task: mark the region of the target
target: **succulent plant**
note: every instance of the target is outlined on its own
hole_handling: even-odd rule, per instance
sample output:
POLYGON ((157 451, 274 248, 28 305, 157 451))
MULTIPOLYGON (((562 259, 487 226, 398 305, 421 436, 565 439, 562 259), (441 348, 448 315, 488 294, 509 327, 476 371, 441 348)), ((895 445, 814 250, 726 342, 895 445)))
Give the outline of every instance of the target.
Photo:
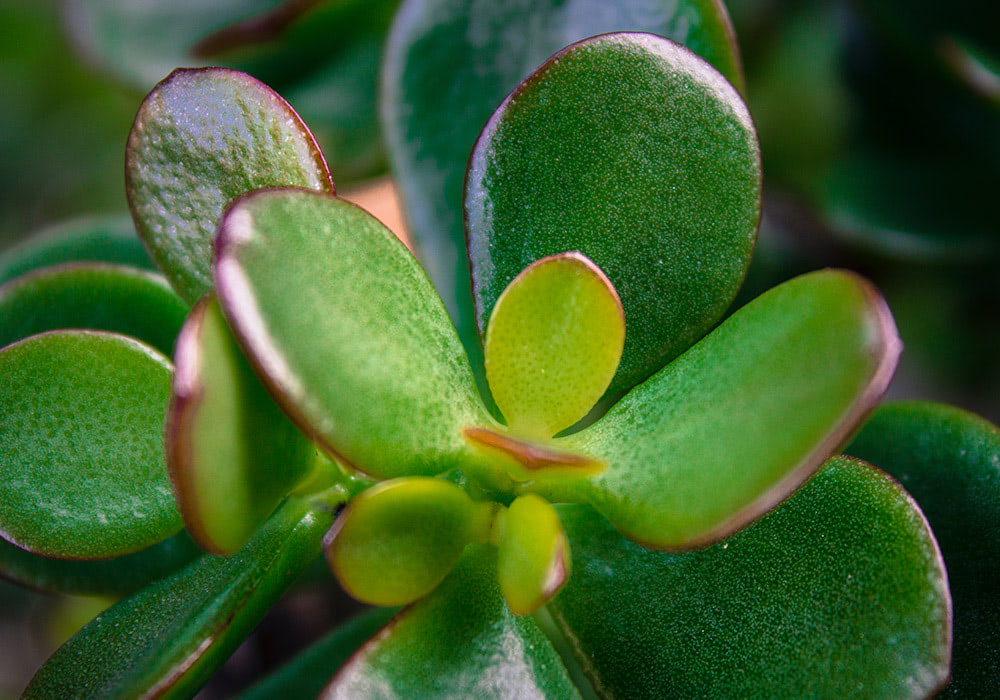
MULTIPOLYGON (((543 64, 491 116, 472 151, 464 186, 472 304, 458 299, 448 256, 434 269, 458 319, 458 332, 421 265, 391 233, 365 211, 337 197, 323 156, 296 112, 261 82, 230 69, 177 70, 149 94, 136 117, 126 155, 128 198, 137 230, 175 292, 155 275, 105 263, 64 265, 19 276, 0 288, 6 345, 0 353, 1 564, 8 575, 47 589, 128 594, 61 648, 34 678, 26 697, 190 696, 209 678, 267 610, 322 551, 342 586, 362 600, 406 609, 371 612, 340 630, 247 696, 397 697, 764 696, 927 696, 948 681, 951 647, 951 600, 939 547, 914 500, 891 478, 857 459, 835 456, 886 391, 900 348, 891 315, 875 288, 853 273, 826 269, 784 283, 719 322, 746 273, 759 213, 760 168, 754 127, 737 90, 706 61, 668 38, 615 32, 573 43, 543 64), (101 299, 100 305, 76 303, 82 292, 101 299)), ((879 449, 908 443, 883 426, 881 411, 854 444, 857 456, 894 461, 879 449)), ((988 486, 1000 448, 993 426, 975 424, 982 453, 969 467, 988 486)), ((919 434, 968 420, 922 408, 904 427, 932 415, 919 434)), ((59 261, 61 253, 43 245, 20 258, 59 261)), ((956 445, 932 437, 944 460, 955 460, 956 445)), ((420 15, 411 3, 396 27, 420 15)), ((451 227, 439 239, 454 246, 451 227)))

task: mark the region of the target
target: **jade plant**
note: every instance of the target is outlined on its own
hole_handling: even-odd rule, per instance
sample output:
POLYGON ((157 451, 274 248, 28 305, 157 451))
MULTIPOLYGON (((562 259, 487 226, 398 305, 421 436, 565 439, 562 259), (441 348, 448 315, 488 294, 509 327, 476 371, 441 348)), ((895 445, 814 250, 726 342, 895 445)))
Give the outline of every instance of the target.
MULTIPOLYGON (((324 158, 302 120, 276 93, 246 74, 222 68, 175 70, 139 107, 126 152, 127 193, 135 227, 164 278, 117 264, 76 262, 28 272, 0 287, 5 348, 0 353, 1 563, 6 574, 32 586, 75 592, 109 592, 124 596, 53 655, 28 686, 25 697, 188 697, 204 684, 283 592, 321 553, 344 589, 380 607, 339 630, 246 696, 400 697, 928 696, 949 680, 953 603, 939 546, 915 502, 895 481, 861 460, 837 455, 886 391, 901 348, 890 312, 873 286, 851 272, 823 269, 779 285, 720 322, 747 271, 759 215, 760 163, 754 127, 737 89, 707 61, 669 38, 631 32, 600 35, 571 44, 536 69, 489 117, 468 159, 464 201, 473 319, 483 339, 461 338, 425 271, 399 240, 368 213, 338 197, 324 158)), ((891 427, 866 427, 855 444, 863 458, 901 442, 891 427)), ((984 456, 1000 454, 993 427, 977 425, 984 456)), ((23 257, 59 261, 59 242, 23 257)))

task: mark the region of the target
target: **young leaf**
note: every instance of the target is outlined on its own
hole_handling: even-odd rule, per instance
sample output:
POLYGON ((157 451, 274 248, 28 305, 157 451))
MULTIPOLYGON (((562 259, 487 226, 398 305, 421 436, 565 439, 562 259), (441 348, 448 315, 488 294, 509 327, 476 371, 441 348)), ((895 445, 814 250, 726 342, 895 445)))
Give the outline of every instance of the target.
POLYGON ((177 532, 182 525, 167 480, 163 451, 162 428, 169 391, 170 363, 153 349, 125 336, 93 331, 63 331, 37 335, 6 347, 0 354, 0 476, 0 536, 24 549, 47 556, 75 559, 107 558, 138 551, 177 532))
POLYGON ((151 91, 138 111, 126 148, 126 192, 135 225, 157 264, 183 298, 192 303, 211 288, 211 242, 222 210, 233 198, 250 191, 275 185, 296 185, 331 193, 335 190, 322 155, 309 131, 289 105, 268 87, 245 73, 221 68, 177 69, 151 91))
POLYGON ((513 434, 547 439, 582 419, 605 391, 618 366, 626 331, 621 301, 603 272, 580 253, 564 253, 537 261, 520 273, 498 298, 487 327, 484 350, 486 374, 493 397, 513 434))
POLYGON ((332 521, 332 508, 317 508, 300 500, 288 500, 242 550, 229 557, 204 556, 186 568, 126 598, 95 619, 55 653, 35 675, 23 698, 83 698, 190 697, 203 685, 249 633, 292 582, 319 554, 322 535, 332 521))
POLYGON ((1000 687, 1000 629, 995 622, 1000 618, 1000 600, 996 593, 996 583, 1000 578, 1000 430, 987 420, 953 407, 925 402, 910 401, 882 405, 845 450, 885 469, 913 495, 925 514, 941 548, 947 570, 954 607, 954 646, 951 684, 945 694, 962 697, 987 697, 1000 687))
POLYGON ((550 600, 569 578, 571 559, 565 533, 555 509, 543 499, 531 493, 514 500, 504 514, 498 517, 501 523, 498 541, 497 568, 499 585, 510 610, 519 615, 529 614, 550 600))
POLYGON ((505 605, 495 582, 495 555, 484 545, 474 545, 461 559, 453 572, 431 596, 404 610, 345 664, 320 696, 324 700, 351 700, 362 698, 476 697, 482 700, 512 698, 557 700, 579 697, 554 649, 531 618, 514 616, 505 605))
POLYGON ((62 222, 32 235, 22 242, 0 254, 0 283, 4 283, 23 274, 47 266, 73 262, 101 262, 117 264, 151 270, 156 269, 137 235, 131 218, 125 215, 108 215, 104 216, 89 216, 62 222))
POLYGON ((898 485, 879 471, 856 461, 837 457, 783 505, 726 542, 698 552, 673 554, 651 551, 626 540, 588 507, 572 506, 559 508, 577 562, 572 579, 548 607, 593 681, 607 696, 643 698, 847 697, 928 698, 949 676, 951 613, 946 574, 934 538, 917 506, 898 485))
POLYGON ((413 477, 382 482, 353 499, 340 516, 328 535, 325 546, 326 558, 331 570, 345 590, 360 601, 376 605, 391 606, 408 604, 426 595, 443 581, 470 542, 483 542, 489 539, 494 513, 493 503, 476 503, 461 488, 450 482, 435 478, 413 477))
MULTIPOLYGON (((472 300, 461 206, 464 179, 470 147, 497 105, 547 58, 570 43, 605 32, 628 30, 652 32, 685 44, 715 66, 731 83, 742 86, 739 56, 732 29, 723 4, 714 0, 681 0, 665 3, 660 0, 577 0, 573 2, 513 0, 491 3, 458 3, 451 0, 407 0, 397 13, 387 45, 383 71, 383 124, 392 163, 403 196, 414 237, 430 275, 449 310, 470 353, 477 353, 480 346, 472 300)), ((553 253, 580 248, 572 244, 553 253)), ((528 259, 505 282, 524 267, 528 259)))
POLYGON ((277 189, 245 196, 232 205, 221 222, 217 246, 216 281, 220 302, 234 331, 267 384, 299 427, 358 470, 383 477, 438 474, 458 466, 466 466, 470 448, 460 434, 465 425, 493 425, 482 404, 466 357, 444 309, 421 267, 396 237, 362 209, 334 197, 293 189, 277 189))
POLYGON ((738 92, 711 65, 672 41, 648 34, 626 33, 597 36, 570 46, 549 60, 505 100, 484 128, 470 158, 465 201, 473 291, 480 327, 484 326, 501 292, 522 269, 541 257, 576 249, 599 265, 621 296, 628 330, 622 360, 608 393, 615 395, 634 386, 690 346, 722 316, 742 282, 755 241, 758 220, 761 176, 759 152, 752 120, 738 92))
POLYGON ((316 456, 312 445, 271 400, 233 338, 215 298, 208 295, 195 306, 178 340, 172 394, 166 425, 167 462, 176 499, 189 531, 202 548, 214 553, 228 554, 240 549, 305 474, 316 456))
POLYGON ((99 263, 74 263, 40 270, 16 278, 0 287, 0 347, 38 333, 67 328, 104 330, 134 337, 150 345, 166 356, 172 354, 175 340, 187 313, 187 306, 170 288, 162 277, 145 271, 99 263))
POLYGON ((586 430, 556 442, 566 450, 591 455, 609 467, 589 481, 547 480, 530 487, 553 501, 589 502, 629 538, 660 548, 689 549, 707 545, 738 530, 776 505, 807 479, 831 453, 841 446, 884 392, 893 373, 901 348, 889 310, 873 286, 850 272, 828 270, 805 275, 774 288, 738 311, 696 346, 623 398, 605 417, 586 430))

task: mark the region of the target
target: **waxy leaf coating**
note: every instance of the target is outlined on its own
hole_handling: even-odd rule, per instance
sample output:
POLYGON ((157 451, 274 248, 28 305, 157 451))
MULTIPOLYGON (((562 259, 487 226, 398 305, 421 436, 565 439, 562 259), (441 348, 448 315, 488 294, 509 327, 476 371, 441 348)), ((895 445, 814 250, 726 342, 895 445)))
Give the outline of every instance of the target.
POLYGON ((583 418, 603 394, 617 369, 626 332, 624 316, 620 299, 602 271, 580 253, 565 253, 537 261, 520 273, 500 296, 490 318, 485 337, 485 368, 490 389, 513 434, 547 439, 583 418))
POLYGON ((167 480, 161 432, 168 398, 171 368, 167 359, 151 348, 124 336, 94 331, 63 331, 40 334, 9 346, 0 353, 0 500, 0 536, 20 547, 42 555, 74 559, 108 558, 140 550, 177 532, 182 525, 167 480))
MULTIPOLYGON (((383 63, 383 124, 392 165, 401 191, 416 246, 471 355, 475 356, 480 346, 472 300, 461 201, 470 147, 498 104, 551 55, 573 42, 612 31, 648 31, 684 44, 713 64, 733 85, 742 86, 740 61, 733 31, 724 5, 716 0, 619 0, 610 3, 605 0, 509 0, 485 3, 462 0, 408 0, 402 4, 394 20, 383 63)), ((576 244, 549 253, 577 249, 576 244)), ((508 232, 523 241, 523 232, 508 232)), ((526 260, 503 284, 527 264, 526 260)))
POLYGON ((129 206, 138 231, 157 264, 183 298, 192 303, 211 288, 211 244, 220 215, 231 200, 247 192, 271 186, 294 185, 332 193, 335 189, 322 155, 310 132, 290 106, 270 88, 245 73, 219 68, 175 70, 149 93, 138 111, 126 148, 126 188, 129 206))
POLYGON ((733 538, 702 551, 680 554, 651 551, 626 540, 588 507, 559 507, 575 558, 574 576, 548 607, 593 683, 606 697, 667 698, 927 698, 947 679, 949 670, 951 614, 946 574, 933 536, 914 501, 886 475, 854 460, 836 458, 784 504, 733 538))
POLYGON ((612 396, 627 390, 685 350, 720 318, 740 287, 753 249, 759 216, 760 158, 754 126, 739 93, 709 64, 681 45, 650 34, 624 33, 594 37, 568 47, 549 60, 506 99, 484 128, 471 155, 466 183, 465 207, 473 290, 480 327, 484 326, 501 292, 520 271, 540 257, 578 249, 604 271, 622 299, 628 331, 621 363, 610 390, 612 396))
POLYGON ((120 266, 96 263, 75 263, 46 268, 18 277, 0 286, 0 347, 38 333, 67 328, 102 330, 135 337, 168 356, 173 352, 174 343, 187 312, 187 306, 170 288, 162 277, 145 271, 120 266))
POLYGON ((589 481, 541 480, 531 488, 554 501, 589 502, 629 538, 656 547, 682 550, 707 545, 736 531, 783 500, 839 448, 883 394, 895 368, 901 346, 888 308, 871 284, 850 272, 827 270, 801 276, 767 292, 737 312, 693 348, 623 398, 602 419, 589 428, 556 443, 568 450, 591 455, 608 467, 589 481))
POLYGON ((417 474, 434 475, 465 464, 471 448, 460 435, 463 426, 495 425, 483 406, 466 357, 445 309, 419 264, 393 234, 363 210, 339 198, 295 189, 277 189, 248 195, 234 203, 221 222, 217 246, 216 281, 220 302, 233 329, 261 376, 299 427, 358 470, 387 478, 417 474))
POLYGON ((499 527, 497 563, 497 576, 502 593, 509 609, 516 614, 523 615, 533 612, 553 597, 568 579, 570 571, 570 552, 559 517, 553 506, 534 494, 528 494, 513 501, 505 513, 498 517, 499 527))
POLYGON ((305 474, 315 459, 315 449, 271 400, 233 338, 215 298, 208 295, 195 306, 178 340, 171 400, 166 427, 167 461, 175 496, 189 531, 197 542, 209 552, 228 554, 240 549, 305 474))
POLYGON ((531 618, 514 616, 506 607, 496 584, 494 552, 484 545, 472 545, 448 578, 430 596, 407 608, 353 655, 319 697, 325 700, 339 700, 449 697, 453 698, 561 700, 580 697, 554 649, 531 618))

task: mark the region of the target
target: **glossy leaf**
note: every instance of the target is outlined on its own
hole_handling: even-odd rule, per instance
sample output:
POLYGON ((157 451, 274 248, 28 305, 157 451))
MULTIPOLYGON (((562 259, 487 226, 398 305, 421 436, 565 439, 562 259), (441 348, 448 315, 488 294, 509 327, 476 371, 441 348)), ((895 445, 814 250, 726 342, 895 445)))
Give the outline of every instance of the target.
POLYGON ((192 311, 178 341, 171 399, 166 426, 167 463, 176 499, 189 531, 202 548, 215 553, 228 554, 240 549, 313 465, 315 449, 273 402, 239 349, 213 296, 204 298, 192 311))
MULTIPOLYGON (((464 179, 470 148, 493 111, 518 84, 554 53, 573 42, 604 32, 631 30, 652 32, 683 43, 712 63, 733 83, 742 85, 738 48, 724 6, 715 0, 683 0, 667 3, 657 0, 622 0, 612 3, 595 0, 571 2, 519 0, 491 3, 472 3, 455 0, 407 0, 396 15, 386 50, 383 74, 383 124, 392 165, 398 179, 415 240, 430 275, 449 310, 470 353, 480 352, 469 282, 461 204, 464 179)), ((496 290, 496 294, 531 260, 526 261, 496 290)), ((581 246, 571 245, 554 252, 577 249, 581 246)))
POLYGON ((135 225, 157 264, 181 295, 191 303, 211 288, 210 256, 215 228, 225 206, 236 196, 261 188, 279 185, 295 185, 333 193, 333 184, 322 155, 309 131, 289 105, 267 86, 244 73, 220 68, 176 70, 154 88, 142 103, 129 136, 126 152, 126 190, 135 225))
POLYGON ((153 270, 154 266, 136 233, 134 225, 128 216, 107 215, 83 217, 63 222, 38 232, 0 255, 0 284, 42 267, 73 262, 106 262, 153 270))
POLYGON ((263 377, 297 425, 357 469, 383 477, 441 473, 466 463, 470 448, 460 435, 462 427, 489 423, 460 343, 442 305, 421 267, 397 238, 363 210, 340 199, 301 190, 279 189, 246 196, 233 205, 222 221, 217 245, 216 280, 220 301, 234 331, 263 377))
POLYGON ((486 374, 493 397, 513 433, 545 439, 574 424, 587 414, 607 388, 618 366, 626 331, 621 301, 602 271, 583 255, 567 253, 537 261, 520 273, 499 297, 488 324, 484 347, 486 374))
POLYGON ((772 289, 734 314, 694 348, 626 396, 592 427, 557 442, 567 449, 596 457, 609 467, 589 481, 561 483, 553 479, 528 488, 551 494, 551 502, 589 502, 629 538, 661 548, 688 549, 708 545, 745 526, 788 496, 846 441, 888 386, 901 348, 889 310, 873 286, 850 272, 828 270, 805 275, 772 289))
POLYGON ((600 266, 621 296, 628 331, 621 363, 610 390, 613 396, 637 384, 690 346, 721 317, 740 287, 753 249, 759 215, 760 177, 759 151, 751 118, 738 92, 707 63, 680 45, 648 34, 625 33, 595 37, 566 48, 543 65, 500 106, 485 127, 470 158, 465 200, 473 294, 482 328, 502 291, 525 266, 547 255, 577 249, 600 266))
POLYGON ((318 556, 323 532, 332 521, 332 507, 316 508, 294 499, 283 506, 240 552, 227 558, 206 555, 183 570, 144 589, 107 610, 62 647, 40 669, 25 692, 24 698, 85 698, 191 697, 237 647, 296 577, 318 556))
POLYGON ((9 346, 0 353, 0 463, 0 535, 20 547, 47 556, 78 559, 106 558, 140 550, 177 532, 182 525, 169 488, 163 455, 162 428, 169 391, 171 364, 156 351, 128 337, 100 332, 66 331, 39 335, 9 346))
POLYGON ((143 341, 168 356, 173 353, 173 345, 187 312, 187 307, 160 276, 131 268, 95 263, 78 263, 43 269, 14 279, 0 287, 0 347, 38 333, 66 328, 105 330, 131 336, 143 341))
POLYGON ((341 514, 327 538, 325 548, 327 563, 343 588, 358 600, 374 605, 391 606, 408 604, 426 595, 443 581, 470 542, 483 542, 489 540, 495 507, 490 502, 476 503, 458 485, 436 478, 414 477, 382 482, 353 499, 341 514))
POLYGON ((560 508, 577 565, 571 580, 549 608, 594 683, 606 696, 638 698, 851 697, 926 698, 948 678, 951 612, 945 572, 934 538, 916 505, 899 486, 876 469, 842 457, 831 462, 787 502, 730 540, 703 551, 673 555, 649 550, 625 540, 592 510, 578 506, 560 508))
POLYGON ((337 669, 348 660, 355 650, 368 640, 399 611, 394 608, 376 608, 367 611, 341 625, 297 656, 290 662, 245 692, 237 696, 237 700, 270 700, 280 698, 315 698, 323 689, 337 669))
POLYGON ((1000 429, 982 418, 950 406, 914 401, 885 404, 877 410, 846 450, 887 470, 912 494, 922 508, 942 550, 954 604, 954 656, 951 682, 944 696, 989 697, 1000 683, 1000 605, 995 586, 1000 574, 1000 429))
POLYGON ((45 591, 81 595, 95 595, 118 596, 127 595, 182 568, 202 552, 184 531, 142 550, 115 558, 93 561, 78 561, 48 558, 28 552, 0 539, 0 576, 24 586, 45 591))
POLYGON ((497 570, 498 581, 506 603, 512 612, 521 615, 532 613, 556 594, 569 577, 571 559, 565 533, 555 509, 543 499, 530 494, 515 499, 503 515, 498 518, 502 524, 498 539, 497 570))
POLYGON ((513 616, 505 606, 495 582, 493 550, 479 544, 468 551, 453 572, 433 594, 402 612, 348 661, 320 696, 325 700, 459 697, 545 699, 580 698, 552 647, 531 618, 513 616))

